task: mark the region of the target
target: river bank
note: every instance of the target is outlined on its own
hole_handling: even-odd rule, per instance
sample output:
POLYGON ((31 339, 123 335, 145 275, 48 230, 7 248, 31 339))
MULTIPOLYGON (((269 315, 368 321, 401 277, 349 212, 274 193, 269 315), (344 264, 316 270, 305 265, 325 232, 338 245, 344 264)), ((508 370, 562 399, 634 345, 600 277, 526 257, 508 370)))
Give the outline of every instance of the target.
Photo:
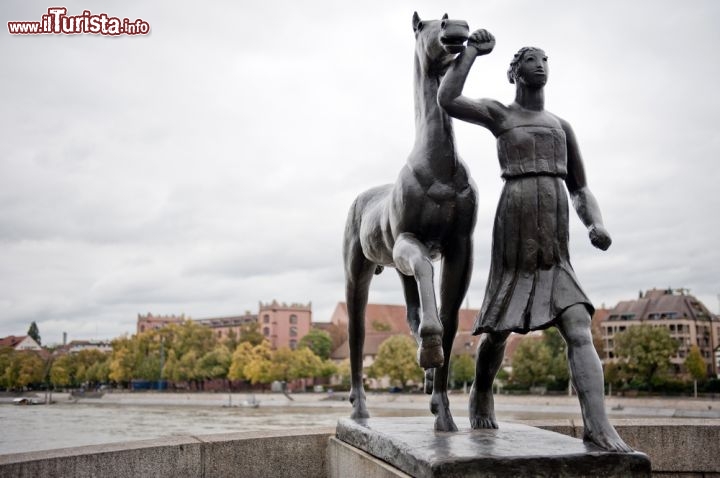
MULTIPOLYGON (((309 408, 350 409, 346 393, 295 393, 287 396, 281 393, 195 393, 110 391, 98 398, 74 397, 67 393, 52 393, 54 404, 136 406, 238 407, 252 397, 264 407, 283 408, 309 408)), ((720 418, 720 399, 680 397, 624 397, 610 396, 605 399, 609 415, 627 418, 645 417, 682 418, 720 418)), ((537 414, 553 414, 557 413, 581 416, 577 396, 557 395, 506 395, 496 395, 496 409, 498 413, 527 411, 537 414)), ((409 394, 377 393, 369 392, 368 397, 368 407, 372 410, 389 409, 424 410, 428 408, 429 396, 421 394, 409 394)), ((449 395, 453 412, 464 413, 467 407, 468 394, 453 393, 449 395)), ((0 396, 0 404, 12 402, 13 395, 0 396)), ((44 399, 44 393, 24 395, 44 399)))

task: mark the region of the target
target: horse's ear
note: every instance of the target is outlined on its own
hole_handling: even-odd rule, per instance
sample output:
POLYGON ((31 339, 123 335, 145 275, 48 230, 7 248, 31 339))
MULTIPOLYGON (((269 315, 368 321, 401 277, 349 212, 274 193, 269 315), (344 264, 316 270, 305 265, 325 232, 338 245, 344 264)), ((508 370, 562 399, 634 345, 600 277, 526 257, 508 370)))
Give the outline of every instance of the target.
POLYGON ((423 23, 420 18, 417 12, 414 12, 412 20, 413 28, 414 31, 417 32, 422 29, 423 23))
POLYGON ((442 18, 442 20, 446 20, 450 18, 449 17, 447 13, 446 12, 442 18))

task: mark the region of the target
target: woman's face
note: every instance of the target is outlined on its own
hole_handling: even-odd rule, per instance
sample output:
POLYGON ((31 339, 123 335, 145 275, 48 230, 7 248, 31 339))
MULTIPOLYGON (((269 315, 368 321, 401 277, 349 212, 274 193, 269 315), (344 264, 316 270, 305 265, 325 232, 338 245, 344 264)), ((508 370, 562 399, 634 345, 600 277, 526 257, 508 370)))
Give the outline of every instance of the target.
POLYGON ((540 50, 530 50, 524 54, 519 64, 517 72, 517 79, 519 83, 530 87, 539 88, 544 86, 547 82, 549 69, 546 55, 544 51, 540 50))

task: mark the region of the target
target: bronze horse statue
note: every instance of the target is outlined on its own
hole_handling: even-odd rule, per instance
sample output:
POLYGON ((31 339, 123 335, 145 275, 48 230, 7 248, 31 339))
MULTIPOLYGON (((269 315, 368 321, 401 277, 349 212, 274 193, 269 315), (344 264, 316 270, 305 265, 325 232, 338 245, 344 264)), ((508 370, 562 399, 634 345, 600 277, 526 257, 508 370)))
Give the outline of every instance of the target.
POLYGON ((466 21, 449 20, 447 14, 440 20, 422 21, 415 12, 412 22, 416 40, 414 64, 414 91, 416 134, 413 148, 395 183, 373 188, 359 195, 350 209, 345 231, 343 247, 349 327, 352 418, 369 418, 362 376, 362 365, 365 330, 364 319, 369 287, 373 274, 379 274, 385 265, 396 268, 402 282, 407 308, 407 320, 418 344, 417 360, 425 371, 425 392, 432 393, 431 410, 435 417, 435 430, 442 431, 457 431, 449 409, 447 386, 450 355, 458 323, 458 313, 469 284, 472 265, 472 236, 476 220, 476 188, 456 150, 451 119, 437 103, 437 94, 440 81, 457 54, 464 50, 469 31, 466 21), (433 282, 433 261, 442 258, 440 292, 441 305, 439 315, 433 282))

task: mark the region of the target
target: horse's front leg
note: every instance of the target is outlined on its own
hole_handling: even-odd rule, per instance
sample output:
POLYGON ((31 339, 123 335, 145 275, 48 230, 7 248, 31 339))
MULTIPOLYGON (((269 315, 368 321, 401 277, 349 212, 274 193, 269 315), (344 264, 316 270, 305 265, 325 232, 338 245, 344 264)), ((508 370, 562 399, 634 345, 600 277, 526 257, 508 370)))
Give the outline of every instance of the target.
POLYGON ((453 343, 458 325, 458 314, 469 285, 472 266, 472 237, 457 238, 452 247, 447 247, 443 257, 441 282, 440 286, 441 304, 440 316, 443 327, 443 339, 444 361, 441 367, 435 369, 434 386, 431 401, 431 411, 436 416, 435 431, 457 431, 449 406, 449 400, 447 395, 449 368, 453 343))
POLYGON ((405 275, 415 277, 418 286, 421 312, 418 334, 420 338, 417 357, 419 365, 426 370, 438 367, 443 364, 442 334, 443 328, 438 316, 433 281, 433 269, 428 250, 413 234, 403 233, 397 237, 393 250, 393 258, 396 268, 405 275))
MULTIPOLYGON (((420 323, 420 301, 418 287, 414 277, 405 275, 399 271, 398 272, 403 288, 407 311, 407 321, 414 338, 420 347, 420 341, 419 329, 420 323)), ((426 394, 432 394, 433 385, 434 369, 425 369, 424 390, 426 394)))

